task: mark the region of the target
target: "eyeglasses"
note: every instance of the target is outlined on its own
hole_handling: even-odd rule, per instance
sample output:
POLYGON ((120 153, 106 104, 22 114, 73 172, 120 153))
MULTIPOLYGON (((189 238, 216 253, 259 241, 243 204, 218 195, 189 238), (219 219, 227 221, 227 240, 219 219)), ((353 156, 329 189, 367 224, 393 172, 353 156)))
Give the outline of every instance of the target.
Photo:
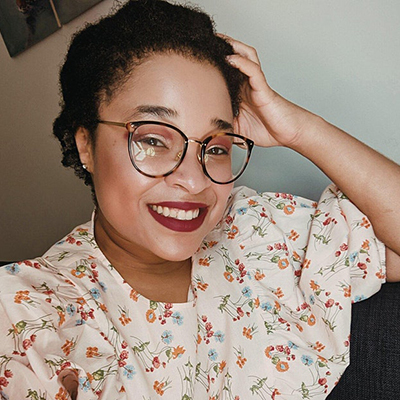
POLYGON ((200 151, 198 158, 204 173, 212 182, 219 184, 228 184, 238 179, 245 169, 249 161, 254 142, 248 138, 232 133, 217 133, 209 136, 202 141, 188 138, 182 131, 170 124, 154 121, 143 121, 122 123, 118 122, 99 120, 99 123, 127 128, 129 133, 128 142, 129 153, 132 164, 137 171, 146 176, 156 178, 168 176, 176 170, 182 162, 186 154, 190 142, 200 144, 200 151))

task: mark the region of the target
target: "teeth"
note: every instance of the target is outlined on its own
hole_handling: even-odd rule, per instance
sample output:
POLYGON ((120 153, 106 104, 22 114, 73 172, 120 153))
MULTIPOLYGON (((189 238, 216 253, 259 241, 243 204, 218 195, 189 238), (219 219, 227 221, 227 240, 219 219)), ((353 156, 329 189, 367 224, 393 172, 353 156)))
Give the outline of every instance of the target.
POLYGON ((164 216, 167 217, 174 218, 180 220, 191 220, 197 218, 199 215, 200 209, 187 210, 187 211, 181 209, 165 207, 153 205, 150 205, 151 209, 159 214, 164 216))

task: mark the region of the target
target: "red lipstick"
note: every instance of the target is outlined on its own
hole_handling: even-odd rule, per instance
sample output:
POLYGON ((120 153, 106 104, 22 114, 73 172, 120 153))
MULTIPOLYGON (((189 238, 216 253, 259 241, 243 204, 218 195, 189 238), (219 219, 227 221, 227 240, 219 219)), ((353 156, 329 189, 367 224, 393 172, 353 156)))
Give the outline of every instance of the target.
POLYGON ((179 232, 190 232, 194 231, 200 227, 204 221, 208 211, 207 205, 203 203, 183 202, 162 202, 148 205, 148 209, 153 218, 162 225, 167 228, 174 231, 179 232), (151 208, 151 206, 156 206, 167 207, 171 209, 175 209, 182 210, 186 211, 199 209, 199 216, 190 220, 180 220, 176 218, 168 217, 158 213, 151 208))

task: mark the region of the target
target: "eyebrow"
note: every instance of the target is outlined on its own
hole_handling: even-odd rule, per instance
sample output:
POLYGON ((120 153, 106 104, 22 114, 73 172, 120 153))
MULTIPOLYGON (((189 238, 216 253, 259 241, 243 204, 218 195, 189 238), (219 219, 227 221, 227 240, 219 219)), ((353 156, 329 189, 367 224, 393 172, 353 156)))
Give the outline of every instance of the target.
MULTIPOLYGON (((173 118, 177 118, 180 114, 174 109, 167 107, 155 105, 140 105, 135 108, 133 113, 128 117, 128 119, 137 117, 139 113, 140 114, 147 114, 159 118, 167 118, 165 117, 173 118)), ((233 131, 234 129, 232 124, 222 119, 218 118, 211 119, 211 124, 221 131, 233 131)))

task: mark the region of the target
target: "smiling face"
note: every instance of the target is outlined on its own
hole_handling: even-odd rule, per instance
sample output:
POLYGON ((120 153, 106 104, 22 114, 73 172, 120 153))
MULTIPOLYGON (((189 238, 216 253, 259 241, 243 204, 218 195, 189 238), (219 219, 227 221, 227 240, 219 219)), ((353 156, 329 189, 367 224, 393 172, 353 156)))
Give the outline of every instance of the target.
MULTIPOLYGON (((128 131, 122 127, 99 124, 94 149, 90 144, 87 134, 82 129, 78 131, 76 138, 81 160, 86 165, 93 178, 98 207, 95 229, 104 232, 102 246, 133 255, 144 262, 154 263, 159 260, 178 261, 190 258, 198 248, 203 238, 212 230, 222 217, 233 184, 221 185, 213 183, 204 174, 198 159, 199 145, 190 141, 186 156, 178 168, 170 176, 153 178, 142 175, 132 166, 128 152, 128 131)), ((164 122, 177 127, 192 139, 201 140, 210 135, 221 131, 221 126, 226 131, 232 130, 233 116, 230 97, 224 79, 218 69, 208 64, 174 54, 157 54, 150 57, 137 67, 122 88, 117 91, 110 102, 102 104, 99 111, 100 120, 124 122, 147 120, 164 122)))

